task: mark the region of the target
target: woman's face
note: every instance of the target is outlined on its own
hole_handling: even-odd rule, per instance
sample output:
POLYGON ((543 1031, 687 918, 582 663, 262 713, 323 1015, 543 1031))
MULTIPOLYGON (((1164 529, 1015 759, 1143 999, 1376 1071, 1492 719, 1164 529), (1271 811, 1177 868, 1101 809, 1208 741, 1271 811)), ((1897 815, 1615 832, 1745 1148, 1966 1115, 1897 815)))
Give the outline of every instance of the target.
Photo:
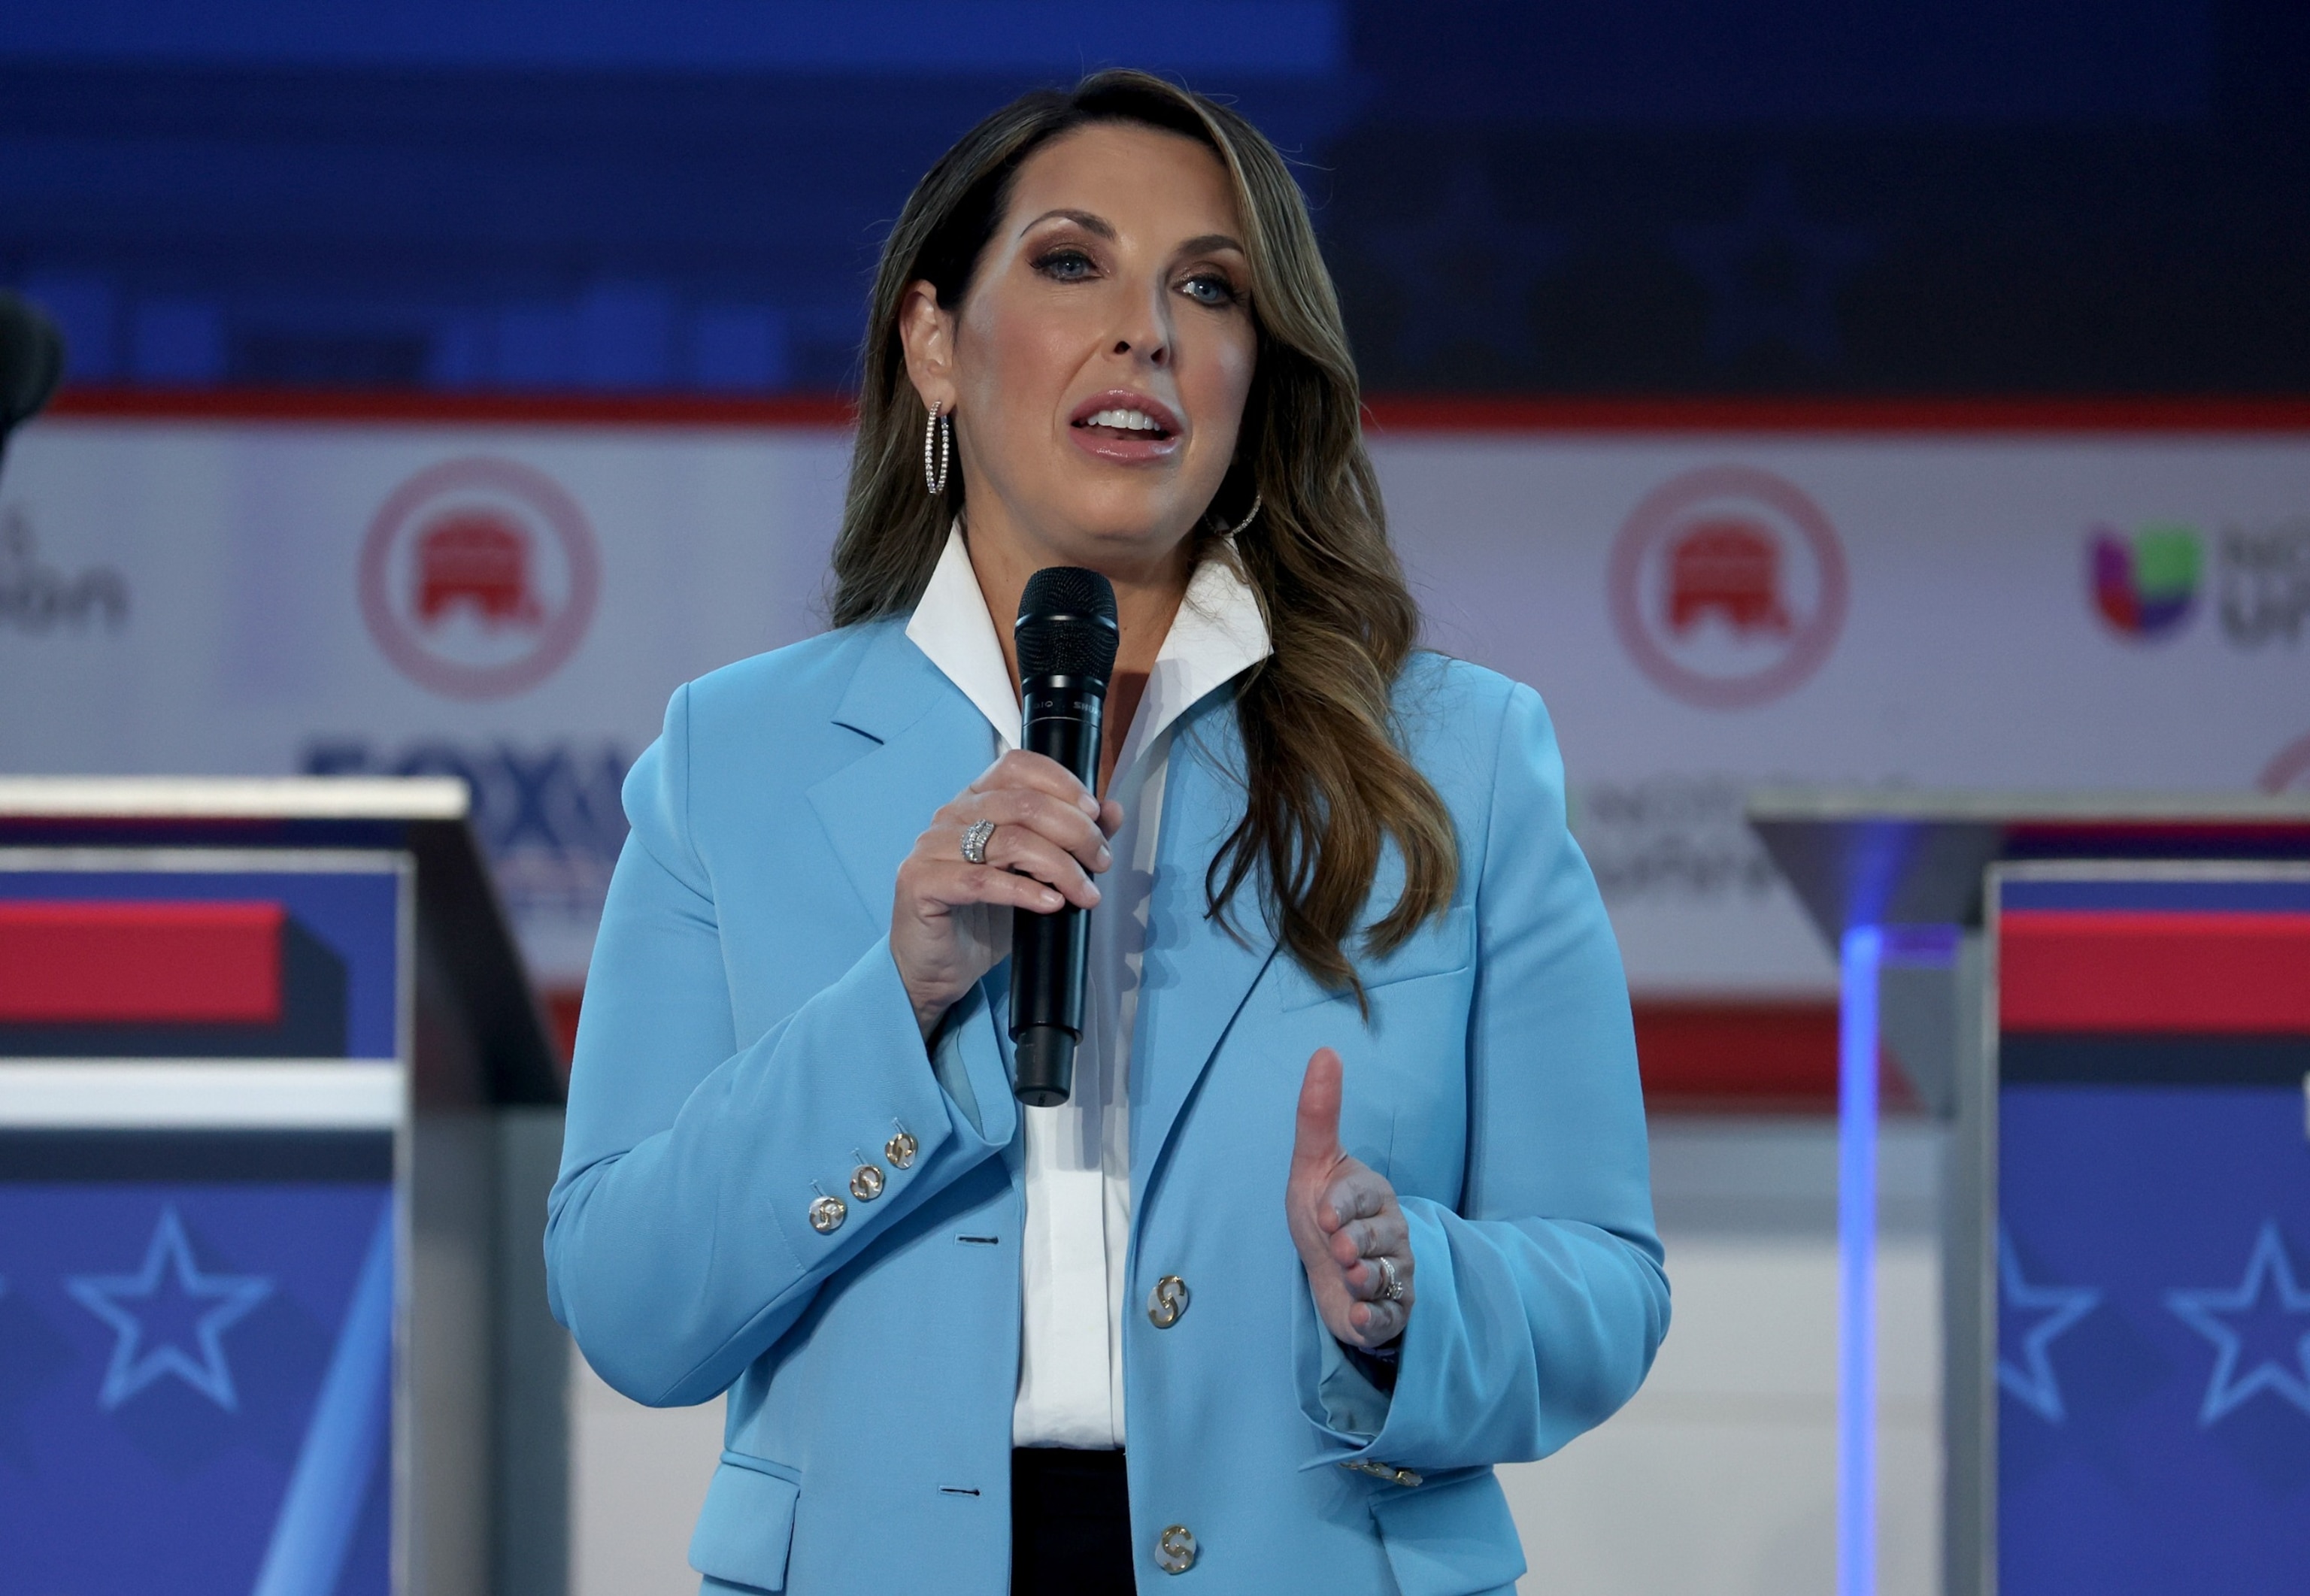
POLYGON ((1006 213, 985 249, 964 301, 952 315, 938 309, 928 283, 916 284, 903 321, 910 372, 925 401, 953 412, 973 533, 1016 538, 1037 563, 1072 563, 1128 577, 1166 566, 1209 508, 1233 457, 1257 349, 1242 223, 1225 168, 1209 148, 1181 135, 1126 123, 1081 128, 1042 147, 1020 167, 1006 213))

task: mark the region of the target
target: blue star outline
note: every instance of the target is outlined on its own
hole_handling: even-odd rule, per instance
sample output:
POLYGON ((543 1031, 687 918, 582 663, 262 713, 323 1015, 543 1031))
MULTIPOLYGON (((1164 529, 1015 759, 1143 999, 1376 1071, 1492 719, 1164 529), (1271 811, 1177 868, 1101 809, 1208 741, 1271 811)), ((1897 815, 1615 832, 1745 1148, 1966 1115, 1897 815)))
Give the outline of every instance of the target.
POLYGON ((2244 1338, 2222 1315, 2260 1312, 2266 1285, 2275 1280, 2280 1313, 2310 1318, 2310 1292, 2298 1285, 2276 1220, 2264 1219, 2241 1284, 2234 1289, 2173 1289, 2165 1294, 2167 1308, 2217 1347, 2218 1354, 2199 1417, 2201 1427, 2209 1427, 2265 1389, 2310 1415, 2310 1322, 2294 1344, 2295 1367, 2264 1355, 2242 1379, 2237 1375, 2244 1338))
POLYGON ((2049 1354, 2050 1343, 2100 1304, 2104 1294, 2097 1288, 2031 1285, 2024 1278, 2019 1260, 2009 1232, 2001 1225, 1998 1237, 2001 1307, 2045 1313, 2021 1340, 2026 1368, 2008 1359, 2001 1350, 1996 1373, 2001 1387, 2052 1425, 2065 1423, 2066 1411, 2049 1354))
POLYGON ((179 1216, 172 1205, 164 1207, 138 1274, 125 1276, 76 1275, 65 1282, 71 1296, 115 1331, 117 1337, 99 1397, 103 1410, 113 1411, 163 1375, 172 1374, 229 1412, 238 1412, 238 1395, 221 1343, 222 1334, 271 1295, 274 1287, 270 1278, 200 1273, 179 1216), (177 1293, 187 1298, 213 1303, 194 1326, 199 1350, 197 1357, 172 1342, 144 1348, 144 1321, 124 1304, 131 1300, 152 1301, 161 1295, 165 1277, 173 1276, 177 1293))

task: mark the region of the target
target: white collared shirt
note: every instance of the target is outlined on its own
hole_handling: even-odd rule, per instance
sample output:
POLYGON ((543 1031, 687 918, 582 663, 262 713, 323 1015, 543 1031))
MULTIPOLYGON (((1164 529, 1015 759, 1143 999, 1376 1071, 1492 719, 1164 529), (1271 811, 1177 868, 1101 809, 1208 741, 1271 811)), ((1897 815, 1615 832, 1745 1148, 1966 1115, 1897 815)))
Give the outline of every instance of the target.
MULTIPOLYGON (((1107 791, 1125 812, 1090 922, 1086 1019, 1070 1101, 1055 1108, 1023 1107, 1025 1205, 1020 1367, 1013 1415, 1013 1444, 1105 1449, 1125 1445, 1122 1331, 1130 1211, 1128 1069, 1172 729, 1181 714, 1272 652, 1255 594, 1224 560, 1200 564, 1159 654, 1107 791)), ((987 718, 994 753, 1019 745, 1020 702, 958 522, 906 633, 987 718)))

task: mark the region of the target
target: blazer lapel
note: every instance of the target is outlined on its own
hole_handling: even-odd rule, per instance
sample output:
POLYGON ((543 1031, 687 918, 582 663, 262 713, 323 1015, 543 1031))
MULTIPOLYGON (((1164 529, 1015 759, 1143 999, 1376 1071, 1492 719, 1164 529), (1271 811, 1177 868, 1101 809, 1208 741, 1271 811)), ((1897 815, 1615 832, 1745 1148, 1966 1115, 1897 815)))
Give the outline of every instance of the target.
MULTIPOLYGON (((893 623, 873 640, 831 719, 874 741, 877 746, 808 789, 809 802, 867 916, 878 932, 888 927, 893 905, 896 867, 935 811, 984 769, 993 758, 994 736, 984 714, 893 623)), ((990 1007, 1005 1073, 1009 1071, 1007 963, 998 964, 981 984, 990 1007)), ((1022 1121, 1002 1156, 1015 1188, 1023 1190, 1022 1121)))
POLYGON ((1142 1199, 1179 1116, 1238 1013, 1276 952, 1274 940, 1255 894, 1246 889, 1230 906, 1231 932, 1205 912, 1205 869, 1240 817, 1242 751, 1231 691, 1212 693, 1177 724, 1169 762, 1131 1067, 1133 1213, 1143 1212, 1142 1199))
MULTIPOLYGON (((1181 1113, 1232 1022, 1276 952, 1273 938, 1255 899, 1240 894, 1229 919, 1241 940, 1204 912, 1204 869, 1240 816, 1242 751, 1231 691, 1214 692, 1176 724, 1167 776, 1163 818, 1132 1058, 1132 1185, 1134 1213, 1181 1113)), ((832 718, 877 744, 808 790, 812 806, 864 911, 877 927, 887 925, 892 906, 895 867, 934 812, 986 766, 994 743, 985 716, 894 625, 873 640, 832 718)), ((1000 1029, 1007 993, 1000 965, 986 984, 1000 1029)))
POLYGON ((810 788, 808 796, 829 844, 870 919, 878 927, 888 926, 893 902, 895 868, 934 812, 986 768, 992 756, 993 737, 984 716, 894 623, 873 638, 832 718, 878 744, 810 788))

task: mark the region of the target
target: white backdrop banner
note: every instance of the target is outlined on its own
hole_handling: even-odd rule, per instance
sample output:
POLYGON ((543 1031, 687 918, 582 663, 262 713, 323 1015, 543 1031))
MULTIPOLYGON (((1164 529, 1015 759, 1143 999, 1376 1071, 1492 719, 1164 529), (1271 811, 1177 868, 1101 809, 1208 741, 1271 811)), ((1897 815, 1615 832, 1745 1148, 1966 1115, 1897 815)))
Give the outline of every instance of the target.
MULTIPOLYGON (((1572 774, 1576 824, 1605 886, 1637 989, 1649 994, 1826 993, 1831 965, 1739 820, 1745 789, 1761 780, 2031 788, 2236 789, 2310 784, 2310 437, 2276 433, 1410 433, 1374 441, 1393 523, 1436 645, 1536 685, 1553 707, 1572 774)), ((148 421, 65 417, 20 435, 0 478, 0 769, 22 772, 454 772, 473 783, 482 831, 540 979, 564 985, 581 978, 603 889, 623 831, 616 787, 679 681, 816 630, 847 443, 834 429, 148 421)))

